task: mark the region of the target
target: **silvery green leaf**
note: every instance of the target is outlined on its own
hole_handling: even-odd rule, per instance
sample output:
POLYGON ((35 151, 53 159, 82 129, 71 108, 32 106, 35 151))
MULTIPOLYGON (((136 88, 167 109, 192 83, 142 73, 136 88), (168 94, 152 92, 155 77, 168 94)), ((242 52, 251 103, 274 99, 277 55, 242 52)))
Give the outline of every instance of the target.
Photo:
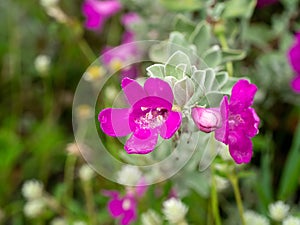
POLYGON ((174 89, 175 83, 178 81, 175 77, 171 76, 167 76, 163 79, 167 82, 168 82, 172 89, 174 89))
POLYGON ((217 45, 215 45, 213 46, 205 52, 203 56, 204 60, 204 61, 208 66, 213 68, 220 64, 222 61, 222 55, 220 47, 217 45))
POLYGON ((146 69, 148 76, 153 77, 164 78, 165 74, 164 75, 165 66, 162 64, 155 64, 153 65, 152 65, 146 68, 146 69))
POLYGON ((207 174, 193 171, 195 172, 190 172, 185 175, 184 183, 186 183, 186 187, 187 186, 197 192, 200 196, 205 197, 209 197, 210 190, 210 186, 208 181, 207 180, 207 174))
POLYGON ((186 75, 191 73, 191 67, 189 58, 186 54, 181 51, 176 51, 168 60, 166 63, 165 68, 165 75, 168 76, 173 76, 178 79, 181 79, 186 75))
POLYGON ((265 47, 269 44, 268 43, 274 36, 270 27, 265 24, 260 24, 256 23, 258 24, 252 24, 245 29, 245 33, 243 36, 246 41, 251 43, 259 47, 265 47))
POLYGON ((176 52, 179 51, 184 52, 189 54, 193 54, 194 52, 195 56, 197 51, 195 46, 190 44, 186 39, 182 33, 175 31, 171 33, 169 37, 169 45, 168 47, 169 55, 171 55, 176 52))
POLYGON ((207 50, 208 49, 210 45, 211 35, 211 28, 209 24, 205 22, 201 23, 199 23, 191 35, 189 39, 190 43, 193 43, 196 47, 199 55, 203 55, 205 50, 207 50))
POLYGON ((178 1, 170 0, 160 0, 160 3, 166 8, 173 11, 191 11, 198 10, 205 6, 204 2, 200 0, 176 0, 178 1))
POLYGON ((180 14, 175 17, 174 28, 174 30, 178 31, 188 36, 193 32, 195 28, 195 24, 190 20, 188 18, 181 14, 180 14))
POLYGON ((225 95, 230 95, 231 93, 232 88, 233 86, 240 78, 229 77, 226 83, 221 87, 220 92, 225 95))
POLYGON ((194 93, 195 88, 193 83, 191 79, 187 77, 186 77, 181 80, 176 82, 173 89, 174 93, 174 97, 177 104, 181 107, 183 107, 189 100, 193 95, 194 93))
POLYGON ((167 47, 168 46, 168 42, 161 42, 161 43, 151 46, 151 48, 149 50, 149 57, 152 61, 157 62, 165 63, 169 56, 169 55, 167 47))
POLYGON ((220 89, 225 85, 228 80, 229 77, 227 72, 218 72, 216 75, 216 80, 218 83, 220 89))

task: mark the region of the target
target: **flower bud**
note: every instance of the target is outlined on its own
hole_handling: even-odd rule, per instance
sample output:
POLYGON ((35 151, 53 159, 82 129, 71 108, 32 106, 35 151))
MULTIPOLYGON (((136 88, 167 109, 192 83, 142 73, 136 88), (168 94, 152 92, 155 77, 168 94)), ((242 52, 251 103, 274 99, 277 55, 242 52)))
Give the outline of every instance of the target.
POLYGON ((192 109, 192 117, 197 127, 202 131, 208 133, 213 131, 217 129, 221 126, 221 116, 219 110, 214 108, 206 108, 196 107, 192 109))

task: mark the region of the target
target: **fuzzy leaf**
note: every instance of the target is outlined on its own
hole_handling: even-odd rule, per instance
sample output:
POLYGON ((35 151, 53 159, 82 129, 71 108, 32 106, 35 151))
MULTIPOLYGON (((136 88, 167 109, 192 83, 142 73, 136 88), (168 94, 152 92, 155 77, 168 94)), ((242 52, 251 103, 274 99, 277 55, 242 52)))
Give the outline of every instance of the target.
POLYGON ((194 93, 195 89, 194 85, 191 79, 187 77, 185 77, 185 78, 175 83, 174 88, 174 96, 175 100, 179 106, 183 107, 189 100, 192 97, 194 93))
POLYGON ((162 64, 156 64, 152 65, 146 68, 146 69, 148 76, 153 77, 164 78, 165 74, 164 75, 164 70, 165 66, 162 64))
POLYGON ((195 45, 196 47, 199 55, 203 55, 205 50, 207 50, 209 47, 211 36, 211 28, 209 24, 205 22, 203 23, 199 23, 191 35, 189 39, 190 43, 196 44, 195 45))

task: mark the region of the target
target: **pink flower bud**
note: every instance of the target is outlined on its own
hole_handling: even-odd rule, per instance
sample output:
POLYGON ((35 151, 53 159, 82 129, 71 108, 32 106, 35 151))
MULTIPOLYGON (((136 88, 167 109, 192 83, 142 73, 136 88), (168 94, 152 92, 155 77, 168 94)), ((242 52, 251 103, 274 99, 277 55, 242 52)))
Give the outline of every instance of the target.
POLYGON ((214 108, 206 108, 196 107, 192 109, 192 117, 197 127, 202 131, 208 133, 220 128, 221 124, 221 116, 219 110, 214 108))

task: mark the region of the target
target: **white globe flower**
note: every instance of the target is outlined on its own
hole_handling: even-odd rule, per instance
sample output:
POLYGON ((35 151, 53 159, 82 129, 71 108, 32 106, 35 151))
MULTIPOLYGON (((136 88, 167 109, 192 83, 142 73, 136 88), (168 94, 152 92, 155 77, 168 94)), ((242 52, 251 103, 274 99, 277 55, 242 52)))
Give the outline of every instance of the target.
POLYGON ((287 218, 283 220, 283 225, 300 225, 300 218, 299 218, 292 216, 288 216, 287 218))
POLYGON ((41 199, 36 199, 28 201, 24 206, 23 210, 26 217, 33 218, 35 218, 39 216, 43 211, 45 207, 45 203, 44 199, 40 198, 41 199))
POLYGON ((52 7, 58 4, 59 0, 40 0, 40 4, 44 7, 47 8, 52 7))
POLYGON ((215 179, 217 190, 221 192, 222 191, 226 189, 229 185, 229 181, 226 179, 220 176, 215 176, 215 179))
POLYGON ((270 224, 269 220, 265 217, 253 211, 249 210, 245 212, 244 213, 244 217, 246 225, 268 225, 270 224))
POLYGON ((31 200, 41 198, 43 195, 43 186, 42 182, 35 180, 29 180, 24 183, 22 187, 22 194, 27 200, 31 200))
POLYGON ((67 221, 63 218, 62 218, 56 217, 58 218, 54 218, 51 222, 50 225, 68 225, 67 221))
POLYGON ((269 213, 271 218, 276 221, 282 221, 288 214, 289 209, 290 209, 289 205, 288 205, 281 201, 278 201, 274 203, 269 205, 269 213))
POLYGON ((163 203, 163 213, 168 221, 171 223, 176 224, 183 223, 184 219, 185 221, 185 216, 188 210, 188 207, 179 200, 175 198, 170 198, 172 199, 169 199, 163 203))
POLYGON ((142 224, 145 225, 162 225, 162 220, 160 216, 154 211, 152 210, 148 210, 148 211, 142 214, 141 216, 142 224))
POLYGON ((81 166, 79 170, 79 176, 82 181, 86 181, 90 180, 95 176, 95 172, 94 171, 89 165, 85 164, 81 166))
POLYGON ((45 55, 40 55, 36 57, 34 64, 36 71, 42 75, 45 75, 48 71, 50 66, 51 60, 49 56, 45 55))
POLYGON ((117 173, 117 181, 118 183, 127 185, 132 186, 136 185, 140 180, 142 176, 142 175, 141 171, 135 166, 128 165, 124 166, 123 166, 121 170, 117 173))

